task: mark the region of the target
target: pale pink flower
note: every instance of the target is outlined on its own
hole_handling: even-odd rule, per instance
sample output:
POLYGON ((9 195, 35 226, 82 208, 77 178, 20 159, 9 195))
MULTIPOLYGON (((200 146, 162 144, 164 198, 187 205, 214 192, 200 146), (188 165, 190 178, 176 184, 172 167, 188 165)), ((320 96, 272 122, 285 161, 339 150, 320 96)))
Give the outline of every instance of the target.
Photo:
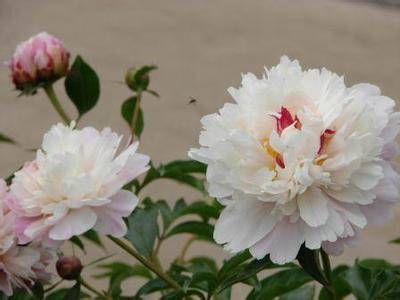
POLYGON ((11 71, 11 78, 17 89, 22 90, 36 86, 40 83, 51 82, 56 80, 61 77, 65 76, 68 70, 69 58, 70 54, 59 39, 45 32, 42 32, 32 37, 28 40, 22 43, 17 47, 12 59, 9 64, 9 67, 11 71))
POLYGON ((52 275, 45 270, 52 259, 52 251, 43 247, 40 243, 33 243, 23 246, 16 245, 16 237, 13 231, 13 227, 15 220, 13 212, 6 207, 4 200, 7 195, 7 187, 5 182, 1 178, 0 183, 0 203, 1 207, 0 212, 0 290, 8 296, 12 295, 14 288, 28 288, 38 281, 43 282, 47 282, 52 275))
POLYGON ((138 199, 131 191, 121 190, 123 186, 148 169, 149 157, 141 154, 135 153, 139 143, 135 143, 117 155, 117 150, 122 138, 108 128, 100 132, 90 126, 80 130, 74 128, 74 123, 69 127, 59 124, 52 127, 49 132, 45 134, 42 145, 42 149, 38 150, 35 160, 26 164, 20 171, 16 172, 12 183, 8 204, 16 215, 16 230, 20 243, 24 243, 39 239, 44 243, 62 242, 69 239, 73 236, 82 234, 92 228, 102 233, 120 237, 124 236, 127 230, 123 217, 129 216, 137 205, 138 199))
POLYGON ((228 89, 236 103, 226 103, 219 112, 202 118, 203 129, 199 140, 202 148, 190 150, 189 156, 208 165, 207 176, 209 193, 226 206, 215 226, 214 239, 232 253, 248 249, 254 257, 261 258, 269 254, 272 261, 282 264, 294 260, 302 244, 309 249, 323 248, 331 254, 340 254, 344 244, 353 244, 357 233, 369 223, 386 222, 393 211, 393 206, 399 199, 399 174, 392 161, 399 151, 395 140, 400 128, 400 113, 394 111, 395 101, 382 95, 378 87, 368 84, 358 84, 349 88, 345 86, 343 78, 325 69, 314 69, 303 71, 298 62, 282 56, 280 63, 266 72, 261 80, 252 74, 243 75, 242 87, 228 89))

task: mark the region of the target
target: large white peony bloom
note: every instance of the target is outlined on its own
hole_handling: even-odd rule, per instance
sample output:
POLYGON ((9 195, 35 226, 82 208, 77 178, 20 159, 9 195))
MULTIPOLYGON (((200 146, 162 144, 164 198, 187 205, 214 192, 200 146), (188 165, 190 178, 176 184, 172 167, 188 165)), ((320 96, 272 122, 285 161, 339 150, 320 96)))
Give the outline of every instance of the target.
POLYGON ((14 215, 5 204, 4 200, 7 196, 7 186, 2 178, 0 181, 0 291, 4 293, 8 296, 13 295, 13 288, 26 288, 33 286, 36 281, 48 281, 52 275, 45 270, 52 259, 53 255, 51 250, 43 247, 40 243, 34 243, 24 246, 17 245, 15 235, 13 229, 14 219, 14 215))
POLYGON ((106 128, 100 132, 90 126, 79 130, 74 128, 74 123, 69 127, 59 124, 52 127, 44 137, 41 150, 38 150, 35 160, 26 164, 20 171, 16 172, 10 190, 9 205, 17 216, 16 225, 16 231, 20 242, 24 243, 41 238, 43 242, 65 241, 75 235, 79 235, 93 228, 97 231, 119 237, 124 236, 127 230, 123 217, 129 216, 137 204, 138 200, 134 193, 121 189, 124 185, 148 169, 149 156, 135 153, 138 147, 138 143, 131 145, 121 153, 116 155, 122 137, 106 128))
POLYGON ((395 103, 392 99, 382 96, 378 87, 368 84, 358 84, 349 88, 345 86, 343 78, 325 69, 314 69, 303 71, 297 61, 282 57, 279 65, 268 70, 263 78, 259 79, 252 74, 244 75, 240 89, 228 89, 236 103, 226 103, 218 113, 203 117, 202 122, 204 128, 200 136, 201 149, 190 149, 189 156, 208 165, 207 176, 211 196, 217 197, 225 207, 215 227, 214 238, 233 253, 249 248, 254 257, 261 258, 268 254, 275 263, 281 264, 294 260, 302 243, 310 249, 324 248, 329 254, 340 254, 344 243, 352 242, 358 231, 366 226, 368 222, 383 222, 387 220, 394 204, 399 198, 399 175, 391 161, 398 151, 395 140, 400 128, 400 113, 393 112, 395 103))

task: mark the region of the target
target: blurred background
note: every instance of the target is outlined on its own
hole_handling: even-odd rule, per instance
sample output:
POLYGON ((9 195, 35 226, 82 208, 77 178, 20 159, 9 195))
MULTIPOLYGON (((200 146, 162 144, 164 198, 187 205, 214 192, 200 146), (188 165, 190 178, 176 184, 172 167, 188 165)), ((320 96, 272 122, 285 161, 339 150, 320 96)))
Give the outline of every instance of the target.
MULTIPOLYGON (((144 98, 145 127, 140 151, 150 155, 156 163, 176 159, 184 159, 189 148, 197 145, 201 116, 214 112, 230 99, 225 89, 241 84, 240 73, 251 72, 261 76, 264 67, 277 64, 281 55, 285 54, 298 59, 305 68, 325 67, 345 76, 347 85, 365 81, 380 86, 385 95, 400 101, 400 1, 393 0, 379 1, 291 0, 272 1, 242 0, 173 0, 168 1, 98 0, 40 1, 0 0, 0 61, 8 61, 18 43, 41 31, 46 31, 62 39, 73 56, 80 53, 99 74, 102 88, 100 101, 96 108, 83 118, 81 125, 89 125, 99 128, 110 126, 117 132, 128 134, 128 129, 119 114, 121 104, 131 93, 121 82, 128 67, 155 63, 159 68, 152 76, 151 87, 162 95, 160 100, 150 97, 144 98), (198 100, 195 105, 187 104, 192 97, 198 100)), ((18 140, 23 148, 0 144, 0 176, 5 177, 25 161, 32 159, 34 153, 23 150, 39 147, 43 133, 59 120, 42 91, 35 97, 18 97, 10 82, 7 67, 0 68, 0 131, 18 140)), ((362 233, 362 241, 358 247, 347 249, 344 255, 336 259, 334 263, 351 262, 358 257, 381 256, 400 264, 400 246, 388 244, 389 240, 400 236, 400 207, 396 219, 383 227, 370 227, 362 233)), ((172 201, 182 194, 189 200, 199 199, 200 195, 169 182, 159 182, 146 189, 143 194, 172 201)), ((162 250, 164 264, 170 262, 185 239, 176 239, 167 242, 162 250)), ((191 248, 190 254, 212 251, 222 260, 227 254, 220 249, 200 243, 191 248)), ((71 116, 75 112, 62 91, 62 81, 55 86, 71 116)), ((89 250, 87 261, 104 254, 102 250, 94 248, 89 250)), ((234 299, 242 299, 246 293, 243 286, 234 291, 234 299)), ((135 290, 136 282, 126 283, 126 290, 135 290)), ((121 252, 108 244, 108 253, 121 252)), ((127 259, 122 253, 115 258, 127 259)), ((97 284, 100 288, 105 283, 98 280, 97 284)))

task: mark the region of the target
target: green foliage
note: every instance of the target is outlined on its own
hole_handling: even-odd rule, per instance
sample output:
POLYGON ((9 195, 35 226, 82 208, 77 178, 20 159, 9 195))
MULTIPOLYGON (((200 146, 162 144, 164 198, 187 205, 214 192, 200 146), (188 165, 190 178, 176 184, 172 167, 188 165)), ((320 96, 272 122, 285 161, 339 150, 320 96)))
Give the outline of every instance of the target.
POLYGON ((127 85, 132 91, 137 92, 146 91, 148 88, 150 81, 149 73, 152 71, 157 69, 157 67, 153 65, 145 65, 138 69, 137 70, 133 68, 129 69, 126 75, 125 80, 125 81, 127 85))
POLYGON ((183 233, 187 233, 195 235, 200 239, 212 242, 213 240, 213 235, 214 227, 208 223, 196 221, 186 221, 188 222, 181 223, 177 225, 167 232, 166 237, 170 237, 174 235, 183 233))
POLYGON ((346 281, 355 297, 360 300, 381 299, 400 299, 400 269, 398 266, 394 266, 383 260, 374 260, 373 262, 370 260, 358 262, 351 268, 344 273, 343 277, 346 281))
POLYGON ((134 265, 132 266, 128 264, 120 262, 112 262, 114 263, 100 265, 99 268, 105 271, 95 276, 97 278, 109 278, 109 287, 107 293, 110 297, 111 295, 114 299, 120 296, 122 292, 121 288, 121 284, 126 280, 132 277, 141 277, 149 280, 153 278, 151 274, 148 269, 141 265, 134 265))
MULTIPOLYGON (((292 269, 280 271, 266 278, 261 281, 261 288, 258 292, 254 290, 248 295, 246 299, 251 300, 257 300, 255 299, 264 300, 275 299, 275 297, 286 295, 288 297, 287 292, 295 290, 312 280, 312 278, 300 268, 290 268, 292 269)), ((289 295, 290 299, 294 299, 289 295)))
POLYGON ((0 143, 2 143, 15 144, 13 145, 17 144, 13 139, 1 133, 0 134, 0 143))
MULTIPOLYGON (((104 259, 108 259, 111 255, 96 259, 85 267, 96 266, 99 271, 93 278, 100 279, 108 279, 108 287, 105 294, 97 293, 98 299, 125 299, 134 300, 145 299, 150 295, 156 293, 162 300, 205 299, 226 300, 231 299, 233 285, 242 284, 249 286, 251 290, 245 299, 252 300, 260 299, 299 300, 315 300, 316 282, 321 284, 318 300, 332 300, 331 291, 335 294, 335 300, 340 300, 352 295, 361 300, 390 299, 400 299, 400 268, 382 259, 366 259, 358 261, 352 266, 339 265, 330 274, 323 270, 320 259, 321 250, 311 250, 302 245, 297 257, 300 266, 293 263, 282 265, 275 265, 268 256, 258 260, 253 258, 247 250, 237 254, 219 264, 205 253, 199 256, 189 257, 188 249, 192 242, 199 240, 214 243, 213 236, 215 223, 221 213, 222 207, 215 199, 205 198, 190 204, 180 197, 172 206, 165 200, 154 201, 149 198, 144 199, 131 215, 125 219, 128 231, 125 237, 130 244, 114 239, 116 243, 137 259, 100 264, 104 259), (181 245, 176 245, 176 257, 168 267, 159 261, 159 254, 163 241, 181 234, 190 235, 189 239, 181 245), (136 287, 136 295, 126 295, 121 286, 132 278, 139 278, 145 281, 141 286, 136 287)), ((204 164, 191 160, 176 160, 157 166, 151 165, 149 170, 142 179, 136 179, 126 185, 125 189, 133 190, 137 194, 149 184, 159 179, 169 179, 206 194, 204 183, 207 168, 204 164)), ((77 56, 65 80, 65 87, 67 94, 78 110, 80 117, 91 110, 97 103, 100 95, 100 83, 97 74, 81 57, 77 56)), ((128 124, 133 135, 140 137, 144 127, 144 113, 140 106, 143 94, 148 93, 158 97, 157 93, 149 89, 151 72, 157 68, 151 65, 128 70, 124 81, 133 93, 121 106, 121 115, 128 124)), ((15 289, 13 297, 7 297, 0 293, 0 299, 24 300, 43 299, 81 299, 91 297, 83 292, 88 289, 92 295, 98 292, 81 279, 69 288, 57 288, 57 284, 47 290, 40 284, 35 284, 30 291, 15 289)), ((85 252, 85 239, 104 249, 101 238, 93 229, 82 235, 73 237, 70 241, 85 252)), ((10 138, 0 133, 0 143, 16 143, 10 138)), ((46 86, 27 87, 25 92, 34 93, 37 88, 46 86)), ((390 242, 400 245, 400 238, 390 242)), ((9 184, 12 178, 12 174, 8 179, 9 184)))
POLYGON ((133 96, 124 101, 121 107, 121 114, 125 121, 128 123, 129 127, 134 128, 134 132, 136 136, 140 137, 143 131, 144 127, 144 119, 143 112, 141 108, 139 108, 136 124, 132 124, 134 112, 136 108, 136 105, 138 105, 137 96, 133 96))
POLYGON ((140 207, 136 208, 132 215, 128 217, 127 221, 129 230, 126 237, 135 247, 140 253, 146 257, 151 257, 154 249, 156 239, 159 233, 157 218, 158 218, 158 208, 149 201, 147 201, 147 205, 144 207, 140 207))
POLYGON ((328 283, 327 279, 323 273, 320 261, 319 254, 319 250, 311 250, 302 245, 297 256, 297 259, 301 267, 310 275, 316 280, 324 286, 328 284, 328 283))
POLYGON ((189 186, 195 188, 205 194, 204 178, 197 178, 192 174, 204 174, 206 171, 206 166, 202 163, 191 160, 176 160, 178 161, 173 161, 167 164, 162 164, 157 168, 151 163, 151 168, 147 173, 145 178, 143 182, 139 187, 137 191, 138 192, 150 183, 155 180, 163 178, 166 179, 171 179, 189 186))
POLYGON ((315 286, 310 284, 311 285, 305 285, 297 289, 291 291, 278 298, 281 300, 313 300, 314 298, 315 290, 315 286))
POLYGON ((99 79, 95 71, 78 55, 73 63, 69 72, 66 77, 65 82, 65 88, 67 93, 69 97, 76 107, 79 113, 79 116, 81 116, 89 111, 97 104, 100 94, 100 86, 99 79))

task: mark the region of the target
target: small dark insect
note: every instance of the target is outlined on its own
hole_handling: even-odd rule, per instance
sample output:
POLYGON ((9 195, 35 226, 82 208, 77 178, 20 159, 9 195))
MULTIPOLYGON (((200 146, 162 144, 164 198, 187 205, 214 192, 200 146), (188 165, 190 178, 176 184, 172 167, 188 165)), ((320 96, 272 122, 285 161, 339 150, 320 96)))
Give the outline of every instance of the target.
POLYGON ((191 105, 192 104, 196 104, 198 102, 197 99, 196 99, 192 97, 190 97, 189 100, 188 104, 191 105))

